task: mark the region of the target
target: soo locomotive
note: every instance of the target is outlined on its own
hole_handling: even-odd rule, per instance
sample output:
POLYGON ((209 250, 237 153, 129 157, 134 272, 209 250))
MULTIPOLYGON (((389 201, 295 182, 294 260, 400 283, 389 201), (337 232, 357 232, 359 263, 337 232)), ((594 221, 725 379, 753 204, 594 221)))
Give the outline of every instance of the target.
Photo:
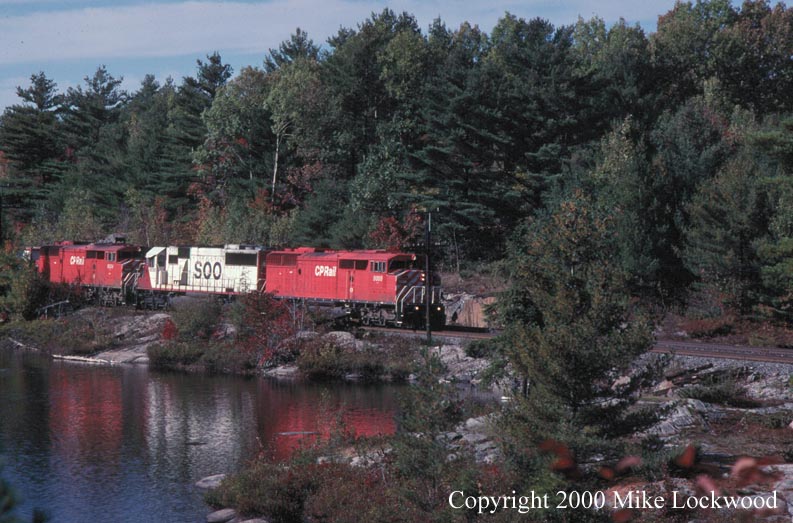
POLYGON ((58 244, 29 249, 28 254, 40 273, 50 282, 78 287, 89 297, 104 305, 134 304, 140 307, 154 308, 163 306, 172 296, 182 294, 202 294, 232 296, 253 292, 269 292, 277 297, 315 306, 334 307, 341 311, 344 318, 366 325, 418 327, 425 323, 427 293, 429 293, 431 327, 439 329, 446 324, 439 278, 422 270, 423 259, 416 254, 369 250, 342 251, 307 248, 273 250, 247 245, 226 245, 222 247, 185 246, 155 246, 144 252, 141 247, 118 243, 81 244, 63 242, 58 244))

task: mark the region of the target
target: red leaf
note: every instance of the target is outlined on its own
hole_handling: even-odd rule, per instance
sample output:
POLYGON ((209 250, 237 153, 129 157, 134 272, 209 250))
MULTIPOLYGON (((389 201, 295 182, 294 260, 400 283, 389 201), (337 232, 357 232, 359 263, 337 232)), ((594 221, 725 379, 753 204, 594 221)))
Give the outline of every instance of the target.
POLYGON ((612 520, 616 523, 625 523, 633 519, 633 511, 630 509, 620 509, 622 510, 615 511, 612 515, 612 520))
POLYGON ((694 465, 696 457, 696 449, 693 445, 689 445, 683 452, 682 454, 675 459, 675 464, 682 468, 690 468, 694 465))
POLYGON ((623 473, 629 469, 637 467, 641 465, 642 461, 640 457, 636 456, 626 456, 620 460, 617 464, 615 468, 618 473, 623 473))

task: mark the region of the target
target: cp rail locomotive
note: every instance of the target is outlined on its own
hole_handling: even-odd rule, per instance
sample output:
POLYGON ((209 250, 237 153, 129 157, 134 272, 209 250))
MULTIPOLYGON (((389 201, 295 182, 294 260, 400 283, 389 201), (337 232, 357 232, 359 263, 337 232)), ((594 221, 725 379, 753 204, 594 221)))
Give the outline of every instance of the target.
POLYGON ((268 292, 279 298, 316 306, 332 307, 340 311, 343 318, 366 325, 409 327, 419 327, 425 323, 427 296, 430 304, 430 322, 433 329, 445 326, 445 315, 439 278, 422 270, 424 259, 420 255, 379 250, 336 251, 304 247, 293 249, 275 250, 246 245, 226 245, 222 247, 190 246, 156 246, 148 249, 123 243, 102 243, 82 244, 62 242, 57 244, 28 249, 28 254, 40 273, 50 282, 79 287, 86 297, 104 305, 134 304, 139 307, 155 308, 163 306, 173 295, 192 294, 235 296, 252 292, 268 292))

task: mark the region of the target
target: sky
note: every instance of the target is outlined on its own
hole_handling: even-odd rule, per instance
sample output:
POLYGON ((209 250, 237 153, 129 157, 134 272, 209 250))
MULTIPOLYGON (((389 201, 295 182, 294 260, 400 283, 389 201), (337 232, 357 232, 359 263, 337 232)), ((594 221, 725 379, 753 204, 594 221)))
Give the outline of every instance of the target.
POLYGON ((557 25, 574 23, 580 16, 587 19, 597 15, 610 25, 621 17, 632 23, 638 23, 649 33, 655 31, 658 15, 668 12, 674 5, 674 0, 513 0, 403 0, 391 2, 368 0, 238 0, 233 2, 196 0, 0 0, 0 111, 20 101, 16 94, 16 86, 30 86, 30 76, 41 71, 56 82, 60 91, 80 85, 103 64, 115 78, 123 77, 122 87, 131 92, 137 90, 146 74, 153 74, 162 83, 169 75, 179 84, 184 76, 195 75, 197 61, 216 51, 236 72, 246 66, 261 66, 267 51, 278 46, 300 27, 319 45, 342 27, 355 27, 373 13, 388 7, 397 12, 405 11, 414 15, 424 30, 438 17, 451 29, 467 21, 489 32, 506 11, 526 19, 542 17, 557 25))

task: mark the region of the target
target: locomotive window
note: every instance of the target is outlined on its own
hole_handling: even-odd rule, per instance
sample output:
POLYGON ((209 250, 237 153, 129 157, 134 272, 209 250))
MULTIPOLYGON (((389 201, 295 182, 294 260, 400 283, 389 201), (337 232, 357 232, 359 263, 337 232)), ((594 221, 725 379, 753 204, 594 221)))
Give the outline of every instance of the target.
POLYGON ((97 257, 97 251, 87 251, 86 258, 91 259, 96 259, 97 257))
POLYGON ((178 257, 181 258, 189 258, 190 256, 190 248, 188 247, 178 247, 178 257))
POLYGON ((355 263, 355 269, 358 270, 366 270, 367 266, 367 261, 365 260, 356 260, 355 263))
POLYGON ((354 260, 350 260, 344 259, 339 261, 339 268, 342 269, 353 269, 354 267, 354 260))
POLYGON ((153 268, 154 266, 154 257, 147 259, 147 263, 150 268, 153 268))
POLYGON ((168 263, 171 264, 177 264, 179 263, 179 259, 178 255, 169 255, 168 258, 168 263))
POLYGON ((410 260, 398 259, 394 259, 389 262, 389 272, 393 272, 413 268, 413 262, 410 260))
POLYGON ((107 260, 112 262, 116 260, 116 254, 114 253, 107 253, 107 260))
POLYGON ((118 260, 121 261, 134 258, 135 257, 133 252, 119 252, 118 255, 118 260))
POLYGON ((160 267, 164 267, 165 265, 166 258, 164 257, 166 256, 164 252, 161 252, 161 253, 157 255, 157 266, 160 267))
POLYGON ((371 261, 371 271, 374 272, 385 272, 386 270, 386 262, 384 261, 376 261, 378 262, 373 261, 372 263, 371 261))
POLYGON ((226 253, 225 258, 225 265, 246 266, 256 266, 257 262, 257 253, 226 253))
POLYGON ((99 260, 104 260, 105 258, 105 253, 102 251, 96 251, 98 261, 99 260))

